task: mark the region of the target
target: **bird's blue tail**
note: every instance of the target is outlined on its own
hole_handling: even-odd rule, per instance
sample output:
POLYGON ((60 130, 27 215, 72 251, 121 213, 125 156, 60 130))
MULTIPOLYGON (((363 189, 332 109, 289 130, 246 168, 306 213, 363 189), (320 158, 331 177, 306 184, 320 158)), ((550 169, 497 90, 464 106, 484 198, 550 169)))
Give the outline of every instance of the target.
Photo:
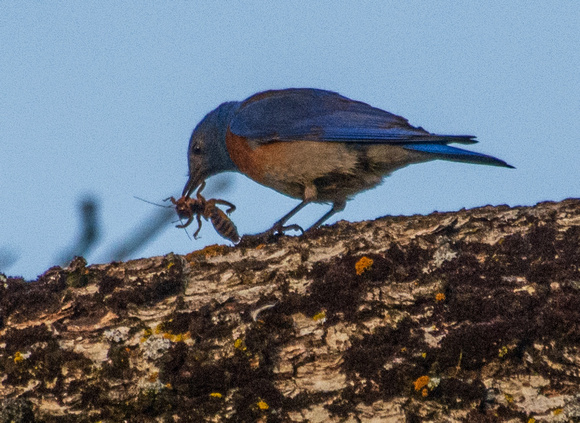
POLYGON ((478 164, 490 165, 510 168, 514 168, 514 167, 501 160, 491 156, 454 147, 449 146, 445 144, 431 143, 411 143, 404 145, 404 148, 411 150, 418 151, 431 154, 440 159, 478 164))

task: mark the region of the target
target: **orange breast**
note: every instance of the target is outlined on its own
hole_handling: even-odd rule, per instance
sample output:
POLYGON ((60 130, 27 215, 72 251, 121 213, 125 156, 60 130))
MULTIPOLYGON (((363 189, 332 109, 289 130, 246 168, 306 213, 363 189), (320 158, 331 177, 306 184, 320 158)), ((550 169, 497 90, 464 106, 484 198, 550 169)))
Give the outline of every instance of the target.
POLYGON ((259 183, 267 186, 292 197, 303 198, 305 187, 314 187, 316 180, 333 175, 352 175, 358 160, 358 152, 341 143, 329 143, 313 141, 298 141, 274 142, 259 144, 240 136, 235 135, 228 130, 226 137, 226 145, 231 158, 240 171, 259 183))
POLYGON ((259 149, 253 150, 250 146, 246 138, 233 134, 228 128, 226 135, 226 146, 232 160, 240 171, 258 182, 262 182, 263 176, 263 166, 260 165, 259 149))

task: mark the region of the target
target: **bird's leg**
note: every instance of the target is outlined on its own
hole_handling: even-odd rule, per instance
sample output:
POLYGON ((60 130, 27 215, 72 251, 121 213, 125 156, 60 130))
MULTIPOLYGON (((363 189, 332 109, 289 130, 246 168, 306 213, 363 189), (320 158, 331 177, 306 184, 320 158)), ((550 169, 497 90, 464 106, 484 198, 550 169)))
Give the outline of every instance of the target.
MULTIPOLYGON (((308 204, 311 202, 316 201, 318 193, 317 194, 317 189, 313 182, 304 186, 303 201, 273 225, 273 227, 267 232, 272 234, 277 233, 282 233, 286 230, 292 229, 300 231, 304 235, 304 230, 300 226, 296 224, 285 226, 284 225, 287 221, 297 213, 308 204)), ((319 224, 326 219, 316 222, 319 224)))
POLYGON ((276 234, 283 234, 287 230, 296 230, 304 233, 304 230, 299 225, 295 224, 285 226, 286 222, 295 215, 308 204, 316 200, 317 191, 315 186, 312 184, 310 185, 306 185, 304 190, 303 201, 296 206, 289 212, 276 222, 274 224, 269 230, 249 237, 244 237, 247 239, 260 239, 269 237, 276 234))
POLYGON ((332 206, 332 208, 310 227, 309 226, 308 230, 314 229, 318 227, 327 220, 333 215, 343 210, 344 210, 346 203, 343 199, 339 201, 335 201, 332 206))
POLYGON ((286 222, 308 204, 311 200, 304 200, 290 211, 279 220, 269 229, 263 232, 253 235, 245 235, 242 239, 242 243, 244 242, 252 244, 260 242, 267 242, 273 235, 278 234, 282 234, 286 230, 294 229, 300 231, 304 234, 304 230, 298 225, 293 225, 283 226, 286 222))
POLYGON ((295 225, 283 226, 286 222, 303 208, 311 201, 306 199, 305 199, 294 208, 288 213, 279 220, 267 231, 264 233, 268 233, 272 234, 285 232, 283 231, 293 229, 298 230, 304 233, 303 229, 299 225, 293 224, 295 225))

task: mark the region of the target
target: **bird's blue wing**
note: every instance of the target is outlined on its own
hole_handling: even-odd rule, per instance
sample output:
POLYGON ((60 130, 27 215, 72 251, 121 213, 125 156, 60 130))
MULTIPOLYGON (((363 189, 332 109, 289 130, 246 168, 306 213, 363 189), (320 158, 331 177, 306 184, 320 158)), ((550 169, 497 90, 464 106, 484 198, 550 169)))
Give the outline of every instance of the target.
POLYGON ((453 136, 432 134, 419 127, 413 127, 404 118, 371 106, 365 103, 354 101, 333 92, 314 89, 288 89, 259 93, 244 101, 230 123, 230 130, 236 135, 248 138, 260 143, 276 141, 298 141, 296 140, 401 144, 418 143, 448 143, 452 142, 468 144, 477 142, 473 136, 453 136))

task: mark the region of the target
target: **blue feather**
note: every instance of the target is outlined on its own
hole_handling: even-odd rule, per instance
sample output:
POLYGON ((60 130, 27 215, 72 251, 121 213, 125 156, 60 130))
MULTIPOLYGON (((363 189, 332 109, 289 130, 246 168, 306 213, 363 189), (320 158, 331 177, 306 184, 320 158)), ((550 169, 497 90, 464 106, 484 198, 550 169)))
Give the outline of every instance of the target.
POLYGON ((501 160, 494 157, 471 151, 449 146, 445 144, 436 144, 428 143, 424 144, 418 143, 404 144, 404 148, 409 150, 418 151, 431 154, 443 159, 454 161, 466 162, 470 163, 491 165, 512 168, 514 167, 501 160))

